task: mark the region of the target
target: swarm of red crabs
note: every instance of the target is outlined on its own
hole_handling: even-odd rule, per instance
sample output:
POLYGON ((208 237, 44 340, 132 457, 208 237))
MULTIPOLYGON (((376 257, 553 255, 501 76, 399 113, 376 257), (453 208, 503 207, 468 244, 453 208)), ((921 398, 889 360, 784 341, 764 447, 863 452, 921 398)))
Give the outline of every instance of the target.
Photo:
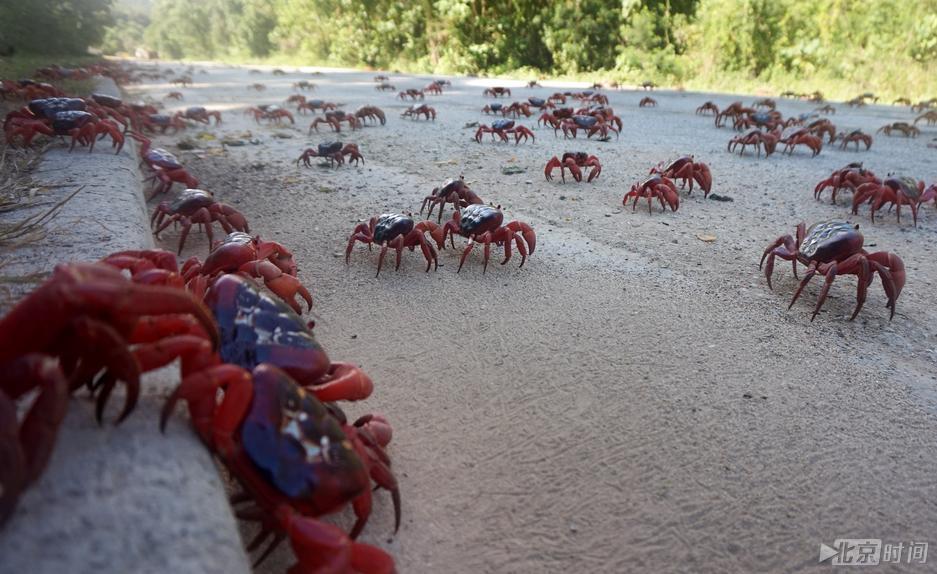
POLYGON ((770 289, 776 257, 791 261, 793 274, 797 278, 797 262, 805 265, 807 269, 788 307, 792 307, 813 277, 818 274, 826 278, 811 317, 811 322, 820 311, 837 275, 857 275, 857 302, 849 321, 856 317, 866 301, 868 288, 878 274, 887 298, 886 306, 890 311, 889 318, 893 318, 897 301, 905 282, 905 269, 900 256, 884 251, 870 253, 863 249, 864 239, 857 226, 844 221, 831 220, 817 223, 808 228, 802 223, 797 226, 796 237, 785 235, 779 237, 766 248, 760 260, 770 289))

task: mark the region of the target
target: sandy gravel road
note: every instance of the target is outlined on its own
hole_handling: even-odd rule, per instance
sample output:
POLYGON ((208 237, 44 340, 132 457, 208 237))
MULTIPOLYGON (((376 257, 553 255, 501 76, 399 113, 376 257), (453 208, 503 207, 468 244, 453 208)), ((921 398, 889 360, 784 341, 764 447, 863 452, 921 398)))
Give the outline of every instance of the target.
MULTIPOLYGON (((937 209, 924 207, 917 229, 886 214, 872 226, 865 211, 850 217, 848 205, 814 201, 812 187, 834 169, 858 159, 878 173, 898 172, 937 182, 937 151, 925 146, 937 133, 933 127, 916 139, 877 137, 870 153, 826 149, 816 159, 803 152, 763 159, 728 154, 724 146, 733 133, 692 112, 706 99, 723 106, 738 98, 726 95, 656 92, 658 108, 638 109, 639 92, 610 92, 611 104, 626 124, 620 140, 567 142, 528 120, 538 138, 531 144, 476 143, 465 123, 493 120, 482 114, 484 79, 453 79, 453 88, 426 101, 439 112, 435 122, 400 119, 404 105, 390 93, 375 92, 371 73, 251 74, 245 69, 205 66, 178 106, 203 105, 223 111, 224 125, 207 130, 220 138, 249 130, 260 143, 221 150, 216 140, 183 157, 205 186, 249 216, 253 230, 293 248, 303 280, 316 295, 317 333, 333 358, 358 362, 377 382, 374 396, 351 412, 380 411, 392 420, 396 434, 390 451, 403 494, 404 525, 394 537, 390 499, 381 493, 363 539, 390 549, 402 572, 733 572, 814 570, 820 543, 846 537, 882 538, 885 542, 937 541, 937 311, 933 302, 937 276, 937 209), (457 275, 458 253, 442 251, 439 271, 424 273, 420 252, 406 254, 400 270, 375 276, 377 253, 357 246, 347 268, 343 260, 345 240, 356 223, 379 213, 415 211, 432 188, 460 173, 484 199, 503 205, 507 220, 525 220, 538 231, 537 251, 523 268, 494 265, 482 274, 480 249, 457 275), (904 258, 909 278, 891 322, 879 282, 857 321, 847 322, 855 300, 855 278, 839 279, 822 313, 810 323, 819 280, 790 311, 786 307, 796 286, 789 267, 779 264, 772 292, 757 267, 764 246, 802 221, 810 222, 839 217, 858 223, 872 249, 889 249, 904 258), (329 133, 307 136, 308 115, 293 128, 259 127, 240 112, 249 104, 282 104, 299 78, 317 83, 316 97, 344 103, 347 111, 369 102, 387 111, 388 125, 340 135, 358 144, 366 158, 365 166, 297 168, 295 159, 305 147, 333 139, 329 133), (621 197, 654 163, 689 153, 712 166, 715 193, 733 198, 732 203, 684 195, 677 213, 622 208, 621 197), (568 150, 584 150, 601 158, 604 173, 592 184, 545 182, 542 171, 547 159, 568 150), (520 166, 521 174, 502 175, 503 166, 520 166), (254 81, 267 85, 262 93, 246 89, 254 81)), ((857 111, 837 104, 836 125, 873 131, 886 122, 911 118, 907 109, 873 106, 857 111)), ((133 96, 162 98, 173 87, 154 83, 131 87, 133 96)), ((514 99, 551 94, 553 87, 529 90, 513 82, 514 99)), ((422 87, 429 79, 392 75, 397 88, 422 87)), ((292 558, 283 550, 261 570, 280 571, 292 558)), ((785 116, 812 110, 806 102, 782 101, 785 116)), ((205 255, 206 243, 196 235, 184 254, 205 255)), ((178 236, 167 232, 163 244, 172 249, 178 236)))

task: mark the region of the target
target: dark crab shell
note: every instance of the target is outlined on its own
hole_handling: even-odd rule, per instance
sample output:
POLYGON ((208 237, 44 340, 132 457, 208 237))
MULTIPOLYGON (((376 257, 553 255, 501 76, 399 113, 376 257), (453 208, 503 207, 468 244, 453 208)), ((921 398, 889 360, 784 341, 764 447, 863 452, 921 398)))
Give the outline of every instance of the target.
POLYGON ((240 441, 245 455, 269 483, 303 510, 312 514, 326 513, 363 493, 369 486, 368 471, 335 417, 312 393, 304 389, 282 371, 270 365, 263 365, 253 371, 253 397, 249 410, 240 427, 240 441))
POLYGON ((539 108, 544 106, 547 102, 542 98, 536 97, 530 96, 532 97, 528 97, 528 102, 533 106, 539 108))
POLYGON ((674 172, 679 170, 684 167, 688 163, 692 163, 694 159, 689 156, 683 156, 672 160, 667 163, 662 169, 663 172, 674 172))
POLYGON ((769 123, 772 119, 772 115, 766 112, 758 112, 751 115, 752 119, 755 123, 759 125, 769 123))
POLYGON ((416 224, 410 216, 401 214, 387 213, 379 216, 374 228, 373 237, 373 241, 378 244, 390 241, 401 235, 405 235, 411 232, 416 224))
POLYGON ((183 167, 179 160, 170 152, 162 148, 149 149, 144 157, 149 164, 167 169, 177 169, 183 167))
POLYGON ((474 204, 468 206, 461 210, 459 223, 460 233, 466 237, 491 231, 500 227, 503 221, 503 214, 500 209, 491 206, 480 204, 474 204))
POLYGON ((167 126, 171 124, 171 119, 172 119, 169 115, 161 114, 151 114, 147 116, 150 122, 156 125, 161 126, 167 126))
POLYGON ((94 115, 88 112, 74 110, 76 111, 61 111, 56 113, 52 122, 52 126, 57 134, 63 134, 75 128, 80 128, 90 121, 94 119, 94 115))
POLYGON ((186 117, 199 116, 203 115, 207 112, 206 107, 198 106, 187 107, 184 113, 186 117))
POLYGON ((221 339, 219 351, 224 362, 236 364, 249 370, 263 363, 273 364, 304 385, 311 385, 319 381, 327 373, 331 363, 325 351, 317 341, 312 331, 299 315, 280 299, 269 294, 252 280, 235 274, 220 276, 212 285, 205 298, 205 302, 217 321, 221 339))
POLYGON ((500 119, 492 122, 491 128, 495 130, 505 130, 513 128, 515 124, 514 120, 500 119))
POLYGON ((861 251, 864 240, 863 235, 858 230, 858 226, 845 221, 835 220, 830 220, 817 223, 808 228, 799 249, 799 253, 803 259, 809 261, 830 262, 835 260, 840 261, 851 255, 861 251))
POLYGON ((112 108, 117 108, 122 107, 123 103, 121 99, 116 97, 104 94, 95 93, 91 95, 91 99, 98 104, 105 107, 112 108))
POLYGON ((322 143, 317 146, 319 156, 324 156, 329 155, 340 152, 342 150, 343 146, 342 142, 336 142, 330 142, 322 143))
POLYGON ((490 103, 492 104, 488 104, 490 110, 495 111, 499 111, 503 108, 503 104, 499 103, 490 103))
POLYGON ((805 128, 796 126, 792 126, 787 128, 783 130, 781 135, 781 139, 784 140, 788 139, 792 137, 808 133, 808 130, 805 128))
POLYGON ((649 176, 644 180, 639 183, 639 185, 642 189, 652 185, 655 185, 663 182, 662 176, 658 174, 654 174, 649 176))
POLYGON ((575 115, 571 118, 577 126, 581 128, 591 128, 595 126, 597 122, 596 118, 592 116, 580 115, 575 115))
POLYGON ((887 186, 896 191, 900 191, 907 197, 911 199, 917 199, 920 195, 920 189, 918 185, 918 180, 907 176, 893 176, 883 180, 883 185, 887 186))
POLYGON ((84 100, 77 98, 44 98, 30 101, 27 107, 34 115, 45 118, 50 120, 54 120, 57 113, 65 111, 85 111, 87 106, 84 100))
POLYGON ((213 205, 215 201, 211 192, 199 189, 186 189, 177 196, 172 202, 169 207, 170 213, 175 214, 192 215, 201 209, 213 205))

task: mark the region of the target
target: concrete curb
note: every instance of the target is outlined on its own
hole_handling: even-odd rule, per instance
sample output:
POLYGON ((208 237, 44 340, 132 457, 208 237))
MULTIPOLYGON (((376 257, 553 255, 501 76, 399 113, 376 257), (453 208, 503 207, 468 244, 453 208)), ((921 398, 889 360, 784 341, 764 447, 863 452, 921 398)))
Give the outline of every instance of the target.
MULTIPOLYGON (((178 382, 178 368, 148 374, 143 381, 144 392, 136 411, 120 426, 96 424, 86 393, 78 392, 73 399, 47 471, 24 495, 10 521, 0 533, 0 573, 29 572, 33 574, 159 572, 202 573, 247 573, 251 570, 217 469, 180 410, 164 435, 158 429, 159 410, 166 395, 178 382)), ((16 211, 11 220, 44 211, 82 185, 86 186, 62 208, 44 241, 17 249, 5 263, 3 274, 20 276, 49 271, 59 262, 74 260, 92 261, 117 250, 150 248, 153 244, 134 147, 129 141, 120 155, 108 153, 109 140, 102 140, 93 154, 58 148, 48 151, 34 175, 36 181, 52 190, 43 206, 16 211)), ((98 91, 119 96, 119 90, 111 80, 101 80, 98 91)), ((114 396, 107 421, 111 421, 124 396, 114 396)))

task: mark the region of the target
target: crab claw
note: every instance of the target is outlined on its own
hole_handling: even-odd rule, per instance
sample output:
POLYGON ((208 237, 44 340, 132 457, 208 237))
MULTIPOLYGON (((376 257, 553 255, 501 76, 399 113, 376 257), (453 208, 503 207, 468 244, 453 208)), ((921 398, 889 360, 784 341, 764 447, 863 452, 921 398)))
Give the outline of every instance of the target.
POLYGON ((241 266, 238 271, 253 277, 262 277, 266 286, 289 305, 300 315, 303 307, 295 300, 297 294, 303 298, 308 306, 308 310, 312 309, 313 301, 312 296, 306 288, 296 277, 287 274, 271 262, 265 260, 250 262, 241 266))
POLYGON ((294 552, 299 562, 288 571, 292 573, 305 572, 358 572, 368 574, 394 574, 396 571, 392 556, 374 546, 353 541, 347 534, 338 527, 301 515, 284 505, 278 512, 280 525, 287 532, 294 552))

